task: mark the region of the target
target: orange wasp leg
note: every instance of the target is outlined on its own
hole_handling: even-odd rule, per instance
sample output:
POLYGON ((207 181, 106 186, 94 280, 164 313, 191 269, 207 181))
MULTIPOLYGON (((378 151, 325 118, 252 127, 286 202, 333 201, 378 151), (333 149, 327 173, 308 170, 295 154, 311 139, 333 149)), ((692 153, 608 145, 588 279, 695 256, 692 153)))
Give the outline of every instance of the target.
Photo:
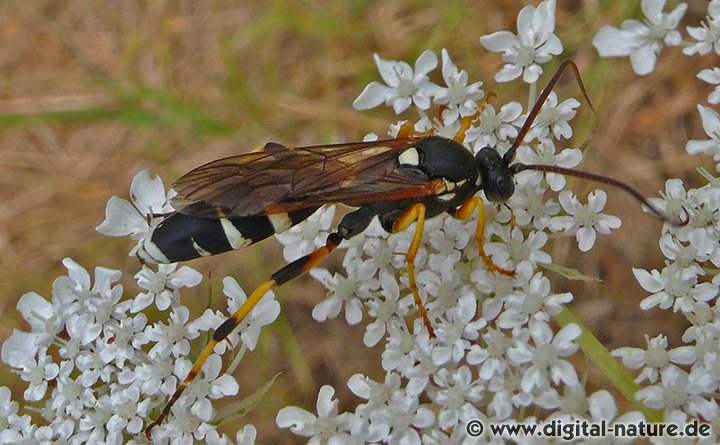
POLYGON ((468 130, 473 122, 478 119, 481 114, 486 108, 492 98, 497 96, 496 94, 490 91, 479 108, 476 112, 469 116, 463 117, 460 121, 461 125, 459 130, 452 139, 457 142, 464 143, 465 138, 467 130, 468 130))
POLYGON ((331 233, 328 237, 324 246, 313 252, 288 264, 274 273, 270 279, 257 287, 249 296, 247 300, 243 305, 215 330, 211 339, 201 352, 190 371, 183 381, 178 387, 164 408, 159 417, 146 428, 146 435, 150 440, 152 429, 161 424, 171 411, 172 407, 199 373, 202 367, 208 358, 213 352, 215 345, 227 338, 242 322, 268 291, 277 286, 281 285, 310 270, 331 253, 342 242, 342 237, 337 233, 331 233))
POLYGON ((488 267, 493 271, 508 276, 515 276, 515 271, 502 268, 495 264, 489 256, 484 252, 484 236, 485 222, 486 218, 484 204, 482 198, 475 196, 467 200, 456 212, 455 217, 461 220, 465 220, 472 216, 473 210, 478 209, 478 219, 475 234, 475 238, 478 244, 479 254, 488 267))
POLYGON ((414 263, 420 243, 422 239, 426 210, 426 206, 421 203, 416 203, 406 210, 406 212, 395 221, 392 228, 394 232, 399 232, 408 228, 413 222, 417 222, 414 236, 410 246, 406 255, 409 279, 409 285, 413 294, 414 300, 424 323, 431 337, 435 336, 433 327, 429 319, 428 314, 421 300, 415 277, 415 270, 414 263))
POLYGON ((403 138, 412 137, 420 137, 432 135, 434 133, 434 129, 430 129, 425 131, 418 131, 414 129, 414 124, 409 121, 405 121, 401 126, 395 138, 399 139, 403 138))

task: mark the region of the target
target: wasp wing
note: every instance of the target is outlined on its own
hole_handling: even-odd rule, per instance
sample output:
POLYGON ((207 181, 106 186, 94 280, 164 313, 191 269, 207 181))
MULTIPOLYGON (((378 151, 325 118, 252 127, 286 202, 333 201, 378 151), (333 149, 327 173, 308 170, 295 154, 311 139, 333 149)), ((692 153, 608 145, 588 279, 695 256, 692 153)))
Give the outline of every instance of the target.
POLYGON ((172 202, 174 208, 184 214, 208 218, 253 216, 286 212, 333 203, 362 204, 367 202, 427 196, 437 194, 440 180, 434 180, 421 170, 407 167, 399 168, 396 159, 405 150, 418 144, 422 138, 405 138, 391 140, 292 148, 276 148, 216 160, 195 169, 178 179, 173 186, 177 193, 172 202))

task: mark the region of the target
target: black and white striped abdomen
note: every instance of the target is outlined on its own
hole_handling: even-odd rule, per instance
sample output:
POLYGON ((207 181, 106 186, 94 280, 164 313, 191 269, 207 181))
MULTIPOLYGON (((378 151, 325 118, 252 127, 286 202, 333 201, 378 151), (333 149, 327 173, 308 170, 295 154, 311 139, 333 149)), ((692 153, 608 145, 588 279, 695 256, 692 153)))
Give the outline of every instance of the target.
POLYGON ((280 233, 304 220, 318 209, 314 207, 277 215, 210 219, 191 216, 176 212, 166 216, 144 241, 137 253, 138 257, 149 263, 171 263, 189 260, 204 256, 209 256, 241 248, 262 240, 276 233, 280 233))

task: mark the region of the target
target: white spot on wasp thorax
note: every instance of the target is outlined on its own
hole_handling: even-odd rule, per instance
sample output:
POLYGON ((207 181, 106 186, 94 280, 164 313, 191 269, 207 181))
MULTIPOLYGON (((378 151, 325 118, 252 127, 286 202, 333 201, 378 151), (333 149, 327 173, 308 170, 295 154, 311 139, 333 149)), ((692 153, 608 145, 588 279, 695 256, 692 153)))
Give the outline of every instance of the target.
POLYGON ((419 154, 415 147, 410 147, 401 153, 398 157, 398 162, 402 165, 407 165, 418 166, 420 161, 419 158, 419 154))
POLYGON ((445 201, 449 201, 455 198, 456 194, 454 193, 446 193, 441 195, 440 195, 437 197, 441 200, 445 201))
POLYGON ((226 237, 229 243, 233 249, 239 249, 247 246, 251 244, 252 240, 244 237, 242 234, 229 219, 221 218, 220 222, 226 237))
POLYGON ((211 253, 207 251, 197 244, 193 237, 191 239, 193 247, 199 255, 204 257, 209 255, 210 257, 211 253))
POLYGON ((445 190, 447 191, 451 191, 455 188, 456 184, 447 180, 443 180, 444 182, 445 190))
POLYGON ((292 225, 292 221, 287 213, 280 213, 276 214, 271 214, 267 216, 276 234, 277 233, 281 233, 289 229, 292 225))

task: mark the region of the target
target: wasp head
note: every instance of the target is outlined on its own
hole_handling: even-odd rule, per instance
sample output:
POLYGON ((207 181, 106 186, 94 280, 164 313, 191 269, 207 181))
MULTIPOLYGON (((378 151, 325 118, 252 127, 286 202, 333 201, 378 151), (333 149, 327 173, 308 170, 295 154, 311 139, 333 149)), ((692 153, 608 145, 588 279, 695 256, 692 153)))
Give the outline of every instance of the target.
POLYGON ((490 147, 484 147, 476 154, 475 159, 476 166, 479 172, 481 190, 484 190, 486 197, 493 202, 505 202, 513 195, 515 187, 513 177, 514 173, 496 150, 490 147))

